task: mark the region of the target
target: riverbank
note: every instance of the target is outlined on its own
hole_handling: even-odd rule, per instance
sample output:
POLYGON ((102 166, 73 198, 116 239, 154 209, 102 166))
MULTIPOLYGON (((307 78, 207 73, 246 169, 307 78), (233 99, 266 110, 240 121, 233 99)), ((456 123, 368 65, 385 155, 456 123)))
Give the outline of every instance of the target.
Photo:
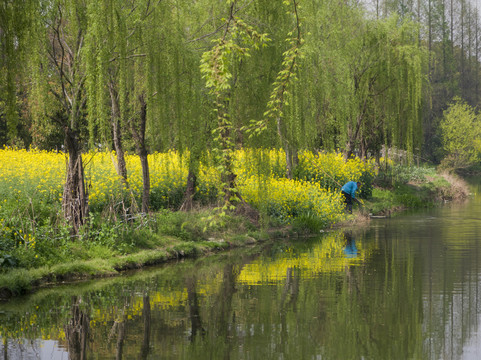
MULTIPOLYGON (((12 268, 0 274, 0 299, 6 299, 28 293, 38 288, 68 282, 99 277, 115 276, 129 269, 136 269, 186 257, 206 256, 212 253, 226 250, 236 247, 249 246, 281 237, 302 236, 311 236, 325 229, 314 217, 302 216, 285 225, 277 219, 260 214, 248 206, 241 206, 236 213, 223 216, 215 215, 214 209, 202 208, 188 212, 159 211, 150 215, 134 219, 128 224, 120 225, 116 222, 104 223, 100 230, 106 232, 99 237, 104 240, 93 243, 89 243, 80 239, 59 244, 62 248, 51 252, 57 259, 52 259, 51 264, 26 268, 12 268)), ((447 174, 437 174, 430 170, 414 176, 396 177, 379 175, 373 180, 371 197, 363 200, 363 206, 355 209, 352 215, 346 213, 342 220, 336 223, 334 227, 350 226, 368 222, 370 217, 389 217, 405 209, 432 206, 449 201, 460 201, 468 198, 469 190, 467 184, 458 177, 447 174)))

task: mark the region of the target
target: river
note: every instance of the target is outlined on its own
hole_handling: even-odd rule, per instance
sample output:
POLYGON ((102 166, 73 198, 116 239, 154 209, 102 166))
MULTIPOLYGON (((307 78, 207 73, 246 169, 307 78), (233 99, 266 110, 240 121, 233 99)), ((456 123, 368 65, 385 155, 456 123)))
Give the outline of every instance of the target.
MULTIPOLYGON (((186 260, 125 274, 119 277, 78 283, 41 290, 31 295, 0 304, 0 359, 332 359, 481 359, 481 196, 475 196, 464 204, 448 204, 436 208, 403 214, 389 219, 373 219, 367 227, 324 232, 313 239, 286 239, 199 259, 186 260)), ((481 187, 473 186, 473 193, 479 193, 481 187)))

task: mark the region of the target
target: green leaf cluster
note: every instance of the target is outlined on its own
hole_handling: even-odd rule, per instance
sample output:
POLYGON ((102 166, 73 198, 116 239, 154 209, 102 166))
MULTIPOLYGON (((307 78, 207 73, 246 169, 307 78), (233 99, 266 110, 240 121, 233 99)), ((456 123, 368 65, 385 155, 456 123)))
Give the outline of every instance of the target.
POLYGON ((475 164, 481 160, 481 115, 473 108, 460 98, 456 97, 444 113, 440 125, 444 149, 448 156, 448 160, 452 161, 455 167, 463 167, 475 164))

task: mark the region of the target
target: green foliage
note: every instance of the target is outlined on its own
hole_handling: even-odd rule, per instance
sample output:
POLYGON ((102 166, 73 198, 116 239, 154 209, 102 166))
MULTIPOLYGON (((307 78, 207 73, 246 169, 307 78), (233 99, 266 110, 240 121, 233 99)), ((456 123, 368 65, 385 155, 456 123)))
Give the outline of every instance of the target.
POLYGON ((397 209, 414 208, 419 208, 432 206, 440 200, 453 199, 455 191, 452 186, 443 176, 438 174, 435 168, 431 166, 395 165, 391 165, 378 172, 373 181, 374 186, 371 199, 369 199, 369 206, 372 213, 377 214, 389 214, 397 209))
POLYGON ((156 221, 158 222, 158 226, 157 230, 159 234, 176 237, 184 241, 198 241, 205 240, 205 234, 202 230, 204 226, 193 216, 184 212, 179 212, 163 211, 158 213, 156 221))
POLYGON ((15 258, 8 254, 4 254, 0 256, 0 269, 3 268, 7 268, 16 267, 17 263, 17 261, 15 258))
POLYGON ((433 204, 433 199, 429 197, 430 192, 425 192, 421 193, 412 187, 405 184, 400 184, 390 189, 374 188, 371 200, 365 205, 369 206, 370 212, 375 215, 388 215, 400 209, 426 207, 433 204))
POLYGON ((421 183, 429 181, 428 179, 437 177, 436 169, 432 166, 422 166, 394 164, 391 164, 386 166, 382 166, 375 178, 374 182, 379 185, 388 187, 395 183, 406 184, 410 182, 415 183, 421 183))
MULTIPOLYGON (((246 127, 246 131, 250 136, 259 135, 266 130, 269 121, 275 121, 279 122, 281 118, 285 118, 283 110, 285 106, 289 105, 288 100, 291 94, 290 90, 297 80, 297 72, 299 64, 299 59, 302 59, 301 47, 304 42, 301 33, 301 23, 299 19, 298 8, 299 6, 296 0, 290 1, 283 1, 284 5, 292 7, 291 13, 295 20, 295 30, 296 36, 293 36, 295 31, 291 31, 286 35, 288 36, 285 40, 288 44, 288 49, 283 52, 281 67, 273 83, 273 88, 267 105, 267 109, 264 113, 263 119, 259 120, 252 120, 250 126, 246 127)), ((281 138, 287 136, 281 132, 279 123, 278 122, 278 131, 281 138)))
POLYGON ((318 217, 310 213, 305 213, 307 214, 302 214, 295 219, 292 224, 292 231, 299 234, 312 234, 319 233, 320 230, 325 229, 328 224, 325 220, 318 217))
POLYGON ((475 164, 480 160, 481 150, 481 119, 474 109, 457 96, 453 101, 450 106, 444 113, 440 126, 443 142, 444 149, 449 157, 445 160, 453 167, 460 168, 475 164))
POLYGON ((233 70, 234 66, 250 57, 251 48, 258 49, 270 40, 266 34, 261 34, 242 20, 234 16, 236 9, 236 1, 231 1, 229 17, 225 22, 225 28, 224 35, 214 42, 213 48, 202 55, 200 70, 205 81, 206 87, 210 89, 210 93, 214 98, 214 112, 216 116, 216 124, 212 132, 214 143, 213 152, 218 164, 218 170, 221 175, 221 180, 219 196, 223 197, 223 203, 220 209, 220 214, 224 214, 228 211, 232 211, 239 200, 235 183, 235 176, 232 167, 235 145, 235 130, 231 115, 230 101, 232 84, 233 70))
POLYGON ((420 111, 422 96, 422 90, 427 83, 424 75, 427 52, 417 41, 419 29, 417 24, 406 20, 400 21, 396 15, 386 19, 367 19, 363 10, 355 6, 345 6, 340 2, 328 1, 319 6, 313 3, 306 13, 306 31, 309 35, 306 39, 305 60, 301 68, 300 81, 303 93, 299 98, 303 103, 301 107, 316 121, 315 133, 319 135, 319 146, 324 149, 340 149, 349 157, 355 150, 362 155, 379 153, 382 145, 396 145, 412 152, 421 142, 420 132, 421 122, 420 111))

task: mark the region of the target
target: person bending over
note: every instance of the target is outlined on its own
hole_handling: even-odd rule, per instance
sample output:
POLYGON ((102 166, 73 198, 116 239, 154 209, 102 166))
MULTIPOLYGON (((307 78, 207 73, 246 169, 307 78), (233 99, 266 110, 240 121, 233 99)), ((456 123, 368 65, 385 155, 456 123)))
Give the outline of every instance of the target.
POLYGON ((360 201, 355 197, 356 191, 356 190, 360 188, 361 184, 360 182, 349 181, 343 186, 342 187, 341 192, 344 198, 344 202, 346 206, 346 210, 350 213, 352 214, 352 209, 353 201, 354 201, 360 204, 360 201))

